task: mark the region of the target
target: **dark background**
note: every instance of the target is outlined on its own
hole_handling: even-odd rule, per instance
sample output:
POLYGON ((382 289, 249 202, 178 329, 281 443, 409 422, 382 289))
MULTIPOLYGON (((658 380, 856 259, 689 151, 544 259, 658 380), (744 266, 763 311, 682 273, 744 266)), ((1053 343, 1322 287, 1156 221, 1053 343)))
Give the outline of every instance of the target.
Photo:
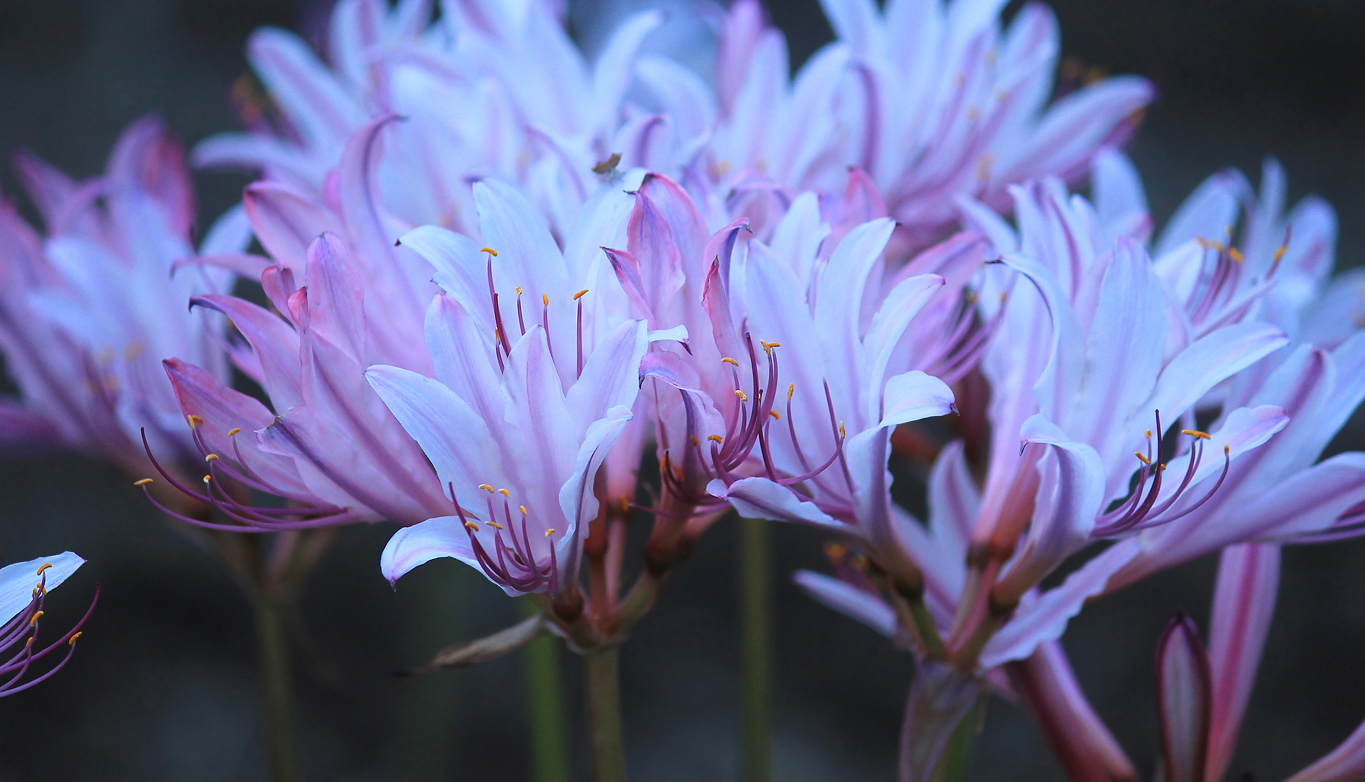
MULTIPOLYGON (((0 780, 131 779, 244 780, 262 777, 252 619, 246 601, 210 557, 156 517, 119 474, 90 461, 68 456, 0 465, 0 562, 74 549, 91 561, 48 605, 59 623, 77 616, 97 581, 105 592, 73 664, 43 687, 0 702, 0 780)), ((1207 174, 1234 165, 1258 180, 1261 158, 1276 153, 1288 171, 1292 199, 1314 191, 1334 203, 1341 219, 1339 268, 1360 265, 1365 203, 1365 62, 1358 53, 1365 27, 1365 5, 1347 0, 1251 0, 1193 3, 1174 0, 1066 0, 1052 4, 1060 17, 1065 53, 1110 72, 1152 77, 1162 91, 1131 151, 1145 177, 1158 225, 1207 174)), ((328 668, 314 677, 299 667, 301 750, 307 779, 523 779, 528 768, 519 657, 417 680, 392 676, 438 647, 510 624, 518 608, 470 570, 449 560, 421 568, 392 593, 378 573, 378 557, 390 527, 344 529, 303 595, 303 614, 328 668)), ((148 111, 158 110, 189 143, 236 124, 226 105, 230 85, 244 70, 243 41, 260 24, 309 27, 324 10, 320 3, 255 0, 0 0, 0 151, 26 145, 74 176, 95 175, 122 126, 148 111)), ((735 776, 738 676, 733 525, 723 524, 710 533, 672 582, 660 607, 637 628, 623 655, 627 740, 635 779, 727 779, 735 776)), ((818 539, 804 530, 778 528, 775 776, 779 780, 878 780, 891 778, 910 661, 868 630, 805 599, 785 578, 794 567, 820 565, 818 539)), ((1254 771, 1257 780, 1282 778, 1338 743, 1365 714, 1365 542, 1287 551, 1279 609, 1233 772, 1254 771)), ((1150 773, 1157 744, 1152 662, 1155 642, 1173 611, 1184 610, 1206 623, 1213 562, 1203 560, 1093 605, 1073 624, 1066 641, 1090 695, 1139 766, 1150 773)), ((1061 774, 1022 715, 1008 703, 994 701, 972 775, 977 780, 1047 780, 1061 774)), ((771 3, 798 59, 831 35, 814 1, 771 3)), ((245 179, 202 176, 201 213, 210 219, 232 203, 245 179)), ((576 660, 564 664, 572 717, 579 707, 576 660)), ((1337 450, 1362 446, 1359 423, 1338 438, 1337 450)), ((13 179, 5 171, 0 186, 12 195, 13 179)))

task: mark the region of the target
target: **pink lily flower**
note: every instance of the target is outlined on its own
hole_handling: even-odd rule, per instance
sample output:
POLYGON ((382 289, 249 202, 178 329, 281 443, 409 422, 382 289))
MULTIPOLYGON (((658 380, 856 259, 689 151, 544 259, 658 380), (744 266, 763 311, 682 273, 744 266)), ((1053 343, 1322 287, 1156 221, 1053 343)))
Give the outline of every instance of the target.
MULTIPOLYGON (((179 146, 159 120, 148 118, 128 127, 115 146, 104 176, 77 183, 26 152, 16 157, 15 166, 44 224, 41 231, 27 224, 11 203, 0 204, 0 343, 20 398, 0 402, 0 430, 10 446, 58 448, 94 454, 134 474, 146 470, 139 432, 179 462, 194 458, 194 447, 183 429, 184 419, 157 366, 161 356, 179 354, 199 364, 216 380, 228 376, 219 336, 223 321, 209 312, 187 312, 185 304, 192 295, 225 292, 232 276, 218 269, 177 267, 196 252, 191 240, 194 200, 179 146)), ((228 213, 207 235, 198 251, 211 254, 239 252, 250 239, 240 210, 228 213)))
POLYGON ((378 194, 389 209, 413 225, 430 223, 470 232, 478 225, 467 183, 489 177, 517 183, 544 212, 560 237, 596 186, 592 169, 616 153, 623 168, 641 164, 654 121, 627 119, 624 102, 637 50, 663 19, 657 10, 638 13, 623 21, 592 63, 569 36, 560 4, 552 2, 443 2, 438 20, 432 21, 432 0, 404 0, 388 10, 383 0, 344 0, 333 11, 323 52, 315 53, 296 35, 269 27, 255 33, 248 45, 249 59, 277 113, 270 115, 253 100, 243 106, 248 132, 214 136, 195 149, 196 165, 250 168, 305 192, 323 193, 330 168, 349 138, 374 118, 393 115, 405 117, 391 132, 393 143, 376 175, 378 194))
POLYGON ((640 63, 640 79, 655 92, 664 113, 694 137, 680 144, 679 155, 699 179, 736 202, 784 188, 832 193, 849 165, 865 169, 885 197, 891 213, 920 247, 945 235, 955 221, 953 198, 970 194, 1001 210, 1009 208, 1008 185, 1048 175, 1074 180, 1085 174, 1099 149, 1124 141, 1135 126, 1132 117, 1154 97, 1150 83, 1132 76, 1106 79, 1049 104, 1059 46, 1055 20, 1046 8, 1031 4, 1003 31, 999 19, 1001 2, 896 0, 880 11, 871 0, 828 0, 823 6, 837 37, 790 78, 785 39, 766 23, 758 0, 742 0, 732 6, 721 27, 714 88, 674 63, 652 57, 640 63))
POLYGON ((441 488, 420 450, 364 380, 364 369, 375 362, 387 362, 425 372, 432 362, 417 340, 422 328, 420 313, 439 289, 431 283, 431 268, 416 252, 393 243, 404 229, 375 199, 379 136, 388 123, 383 118, 367 125, 349 141, 334 178, 333 197, 320 203, 286 185, 262 181, 247 188, 243 203, 253 230, 270 256, 205 257, 204 261, 258 274, 273 311, 235 296, 196 296, 193 306, 226 314, 243 338, 228 345, 233 365, 262 386, 272 407, 223 384, 191 361, 178 357, 163 362, 181 408, 191 423, 195 444, 208 468, 202 490, 176 483, 183 492, 222 511, 228 523, 184 519, 199 526, 259 532, 381 520, 413 524, 446 508, 441 488), (286 508, 253 505, 240 496, 239 486, 290 500, 286 508))
MULTIPOLYGON (((605 293, 582 287, 586 269, 557 247, 545 221, 529 202, 508 185, 490 182, 475 184, 484 248, 464 236, 429 225, 406 234, 401 241, 432 262, 442 292, 427 312, 426 337, 436 379, 395 366, 372 366, 365 372, 370 384, 431 461, 452 510, 399 531, 385 548, 380 569, 391 582, 434 557, 452 557, 476 567, 510 594, 544 593, 567 602, 578 595, 577 579, 589 522, 599 514, 594 478, 613 443, 629 421, 638 390, 639 366, 649 340, 646 322, 593 304, 605 293)), ((584 230, 592 231, 603 223, 587 217, 584 230)))

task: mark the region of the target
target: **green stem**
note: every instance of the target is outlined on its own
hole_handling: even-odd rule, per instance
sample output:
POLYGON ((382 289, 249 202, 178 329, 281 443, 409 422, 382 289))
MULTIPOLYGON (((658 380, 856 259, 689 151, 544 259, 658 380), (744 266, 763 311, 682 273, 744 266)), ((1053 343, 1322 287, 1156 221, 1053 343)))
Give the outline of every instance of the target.
POLYGON ((771 546, 769 522, 757 519, 740 519, 740 616, 742 651, 742 698, 741 731, 742 742, 741 779, 745 782, 767 782, 770 776, 770 758, 772 679, 771 667, 772 643, 773 592, 771 574, 771 546))
POLYGON ((933 774, 933 782, 962 782, 966 780, 977 727, 977 716, 981 707, 978 703, 960 721, 942 754, 933 774))
MULTIPOLYGON (((400 679, 403 707, 399 716, 400 764, 401 778, 407 782, 436 782, 450 779, 453 774, 460 677, 451 671, 400 679)), ((405 645, 412 659, 430 658, 433 649, 465 634, 472 583, 464 569, 442 568, 433 570, 420 569, 404 578, 417 582, 407 584, 405 593, 411 601, 403 614, 405 645)))
POLYGON ((590 652, 584 656, 587 710, 595 782, 625 782, 626 776, 620 697, 619 666, 619 647, 613 644, 590 652))
MULTIPOLYGON (((533 777, 536 782, 569 782, 570 770, 559 639, 549 634, 529 643, 523 650, 524 679, 527 692, 533 777)), ((534 616, 540 613, 540 608, 530 601, 522 601, 525 615, 534 616)))
POLYGON ((288 647, 286 607, 279 596, 267 594, 258 594, 255 603, 264 705, 264 724, 268 765, 272 782, 294 782, 298 777, 295 743, 295 707, 291 683, 291 664, 288 647))

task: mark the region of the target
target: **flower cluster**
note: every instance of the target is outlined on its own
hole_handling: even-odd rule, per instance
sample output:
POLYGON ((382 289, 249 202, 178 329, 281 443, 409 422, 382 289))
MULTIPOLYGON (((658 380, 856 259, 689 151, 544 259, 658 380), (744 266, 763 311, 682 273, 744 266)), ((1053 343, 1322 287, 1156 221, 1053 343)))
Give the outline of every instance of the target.
MULTIPOLYGON (((0 206, 0 345, 21 396, 0 406, 6 444, 57 444, 117 463, 170 515, 213 532, 300 533, 358 522, 398 523, 379 564, 390 583, 437 557, 465 561, 510 595, 530 595, 543 613, 519 628, 442 656, 447 664, 472 663, 551 631, 588 655, 619 644, 708 528, 728 514, 809 525, 828 537, 831 572, 795 575, 812 597, 875 628, 917 658, 900 756, 903 779, 927 779, 961 719, 986 692, 1017 696, 1074 779, 1136 779, 1134 767, 1085 698, 1058 639, 1085 605, 1151 574, 1211 553, 1222 556, 1207 650, 1189 618, 1177 618, 1159 644, 1165 780, 1221 779, 1231 757, 1273 610, 1281 546, 1354 537, 1365 531, 1365 453, 1322 455, 1365 395, 1365 351, 1358 274, 1332 278, 1336 217, 1320 199, 1284 211, 1285 174, 1268 162, 1258 192, 1236 171, 1214 175, 1155 234, 1139 175, 1119 150, 1154 90, 1139 77, 1057 83, 1058 32, 1050 11, 1030 4, 1003 25, 1000 1, 827 0, 835 39, 790 77, 786 43, 755 0, 714 11, 714 68, 705 75, 666 55, 673 29, 656 10, 625 17, 593 59, 576 46, 557 2, 459 2, 340 0, 318 53, 290 32, 262 29, 248 45, 254 73, 235 93, 246 131, 204 140, 190 156, 197 167, 241 167, 259 177, 196 247, 190 238, 195 202, 179 149, 154 119, 128 130, 102 178, 78 184, 27 155, 17 161, 44 231, 0 206), (892 498, 892 468, 908 464, 926 476, 927 520, 892 498), (650 525, 639 568, 626 568, 629 528, 650 525)), ((46 592, 80 563, 64 554, 33 588, 33 562, 0 571, 0 599, 19 584, 0 647, 29 641, 1 668, 0 695, 12 690, 46 650, 32 651, 46 592)), ((1359 735, 1295 780, 1349 779, 1365 771, 1359 735)))

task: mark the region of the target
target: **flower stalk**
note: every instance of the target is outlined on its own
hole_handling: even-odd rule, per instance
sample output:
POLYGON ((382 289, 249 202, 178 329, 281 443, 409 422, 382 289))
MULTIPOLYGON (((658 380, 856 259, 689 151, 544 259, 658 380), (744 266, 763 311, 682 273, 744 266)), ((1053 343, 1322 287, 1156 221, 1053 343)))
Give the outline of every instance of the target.
MULTIPOLYGON (((569 782, 570 770, 559 640, 545 634, 526 645, 523 654, 523 667, 527 698, 533 779, 537 782, 569 782)), ((523 600, 523 610, 528 617, 539 615, 540 609, 532 603, 523 600)))
POLYGON ((259 656, 261 666, 264 725, 266 736, 267 764, 272 782, 293 782, 298 779, 295 732, 295 712, 288 646, 287 617, 287 606, 280 596, 263 591, 257 595, 254 604, 257 628, 259 656))
POLYGON ((773 689, 771 666, 773 625, 773 600, 771 554, 771 534, 768 521, 760 519, 745 518, 740 520, 739 561, 742 686, 741 739, 741 779, 747 782, 765 782, 770 778, 771 708, 773 689))
POLYGON ((597 782, 626 782, 626 773, 620 695, 619 666, 619 645, 611 644, 583 655, 584 662, 587 715, 592 756, 593 779, 597 782))

